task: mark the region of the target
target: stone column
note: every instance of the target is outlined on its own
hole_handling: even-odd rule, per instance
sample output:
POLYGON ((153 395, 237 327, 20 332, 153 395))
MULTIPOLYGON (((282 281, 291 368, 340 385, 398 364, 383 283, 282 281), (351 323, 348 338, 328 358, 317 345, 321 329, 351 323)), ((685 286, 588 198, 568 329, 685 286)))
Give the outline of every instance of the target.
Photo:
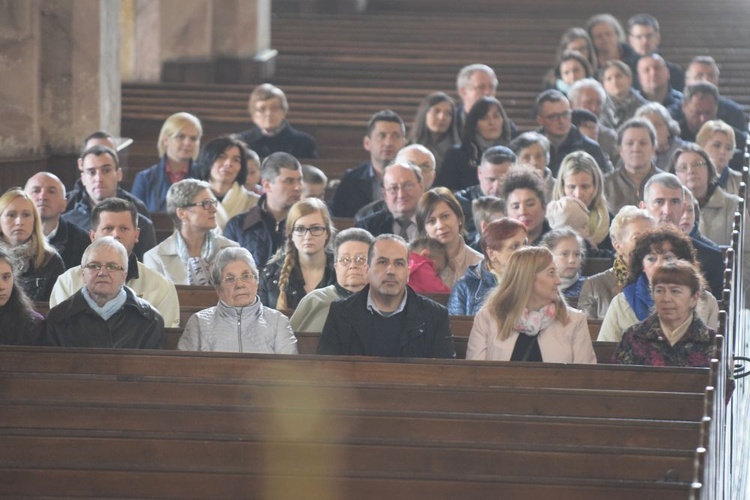
POLYGON ((119 20, 119 0, 78 0, 74 2, 47 0, 34 2, 19 0, 0 0, 0 41, 2 45, 0 72, 0 144, 0 157, 35 157, 76 152, 80 139, 94 130, 105 129, 114 135, 119 135, 120 113, 120 89, 118 40, 119 20))

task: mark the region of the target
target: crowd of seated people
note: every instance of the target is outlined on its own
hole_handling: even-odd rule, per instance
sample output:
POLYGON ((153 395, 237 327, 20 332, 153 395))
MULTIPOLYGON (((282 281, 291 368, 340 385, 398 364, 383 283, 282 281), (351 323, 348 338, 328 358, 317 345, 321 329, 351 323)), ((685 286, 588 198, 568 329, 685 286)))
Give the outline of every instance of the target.
POLYGON ((247 102, 252 128, 240 133, 229 131, 202 145, 203 127, 200 118, 184 111, 167 117, 157 139, 158 163, 137 172, 131 193, 119 186, 123 175, 113 137, 101 130, 84 139, 78 162, 79 178, 69 191, 56 175, 41 171, 0 196, 0 325, 14 324, 13 334, 3 326, 0 343, 92 347, 163 348, 165 328, 181 326, 177 285, 214 287, 218 300, 187 320, 177 348, 185 350, 297 354, 296 332, 319 332, 318 353, 383 356, 456 357, 449 316, 474 316, 467 352, 468 359, 596 363, 586 319, 604 321, 598 339, 618 343, 615 362, 705 366, 717 323, 722 287, 722 250, 731 244, 733 213, 741 205, 738 163, 746 136, 743 109, 719 93, 717 63, 707 55, 694 58, 687 71, 659 56, 659 23, 644 13, 629 18, 626 31, 613 15, 600 14, 562 34, 556 59, 530 112, 539 128, 520 131, 497 96, 499 77, 487 64, 470 64, 458 71, 455 102, 446 92, 433 92, 420 101, 410 130, 398 114, 386 108, 371 115, 361 144, 370 158, 345 173, 331 194, 329 173, 313 164, 319 155, 316 140, 288 123, 289 104, 283 90, 270 84, 257 85, 247 102), (172 235, 158 243, 150 214, 167 214, 173 222, 172 235), (33 301, 51 306, 46 320, 33 310, 33 301), (604 266, 596 275, 586 275, 587 259, 604 266), (442 295, 447 308, 425 295, 442 295))

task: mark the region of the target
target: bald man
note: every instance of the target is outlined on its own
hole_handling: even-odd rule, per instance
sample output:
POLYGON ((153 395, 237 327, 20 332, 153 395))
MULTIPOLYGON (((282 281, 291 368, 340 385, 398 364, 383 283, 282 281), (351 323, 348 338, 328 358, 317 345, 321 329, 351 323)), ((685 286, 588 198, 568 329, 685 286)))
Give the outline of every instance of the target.
POLYGON ((63 259, 66 269, 79 265, 84 251, 90 243, 89 234, 74 224, 61 219, 61 214, 66 210, 66 190, 60 179, 52 173, 46 172, 39 172, 30 178, 27 182, 24 189, 32 198, 39 212, 43 228, 43 232, 49 243, 53 245, 63 259))

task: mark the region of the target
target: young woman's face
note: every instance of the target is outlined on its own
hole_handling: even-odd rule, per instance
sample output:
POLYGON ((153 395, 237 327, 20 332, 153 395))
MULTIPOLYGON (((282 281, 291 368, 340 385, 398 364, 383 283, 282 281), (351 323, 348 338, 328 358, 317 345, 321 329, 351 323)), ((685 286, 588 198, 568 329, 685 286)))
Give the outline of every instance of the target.
POLYGON ((567 43, 565 50, 568 51, 576 51, 580 53, 585 59, 589 60, 590 56, 588 43, 584 38, 580 38, 567 43))
POLYGON ((34 206, 32 202, 19 196, 12 200, 7 206, 0 216, 0 228, 2 231, 2 236, 5 243, 11 246, 16 246, 24 243, 30 239, 34 229, 34 206))
POLYGON ((457 216, 446 202, 440 200, 425 221, 425 230, 429 237, 436 239, 448 247, 456 243, 460 236, 460 223, 457 216))
POLYGON ((538 309, 556 301, 559 296, 558 288, 561 284, 561 280, 554 262, 552 262, 549 266, 537 273, 527 307, 530 309, 538 309))
POLYGON ((605 72, 603 76, 603 85, 607 93, 617 99, 622 99, 628 94, 632 84, 632 79, 626 74, 616 67, 610 67, 605 72))
POLYGON ((329 236, 323 216, 318 211, 301 217, 296 220, 293 227, 292 235, 294 244, 300 254, 304 254, 313 255, 324 251, 325 246, 329 236), (320 234, 313 234, 315 232, 320 234))
POLYGON ((241 155, 238 146, 231 146, 219 155, 213 164, 210 173, 211 180, 223 183, 230 184, 234 182, 241 168, 241 155))
POLYGON ((11 266, 5 260, 0 260, 0 308, 6 305, 12 292, 13 284, 14 280, 11 266))
POLYGON ((425 125, 429 131, 435 134, 442 134, 448 131, 453 119, 452 107, 448 101, 442 101, 430 107, 425 117, 425 125))
POLYGON ((565 195, 578 199, 588 208, 590 208, 596 192, 592 175, 584 171, 573 173, 566 176, 563 180, 565 195))
POLYGON ((560 72, 561 78, 567 85, 571 85, 577 81, 587 77, 585 69, 581 63, 573 58, 568 60, 564 61, 560 64, 560 72))
POLYGON ((734 145, 725 132, 715 132, 703 147, 713 162, 718 171, 721 172, 727 167, 729 162, 734 154, 734 145))
POLYGON ((687 199, 688 197, 686 195, 686 203, 684 204, 684 208, 682 216, 679 223, 679 227, 682 232, 689 235, 693 228, 694 228, 696 216, 695 215, 695 208, 693 204, 687 199))
POLYGON ((495 141, 501 137, 503 128, 504 121, 499 109, 492 105, 485 116, 479 119, 477 123, 477 132, 482 138, 488 141, 495 141))

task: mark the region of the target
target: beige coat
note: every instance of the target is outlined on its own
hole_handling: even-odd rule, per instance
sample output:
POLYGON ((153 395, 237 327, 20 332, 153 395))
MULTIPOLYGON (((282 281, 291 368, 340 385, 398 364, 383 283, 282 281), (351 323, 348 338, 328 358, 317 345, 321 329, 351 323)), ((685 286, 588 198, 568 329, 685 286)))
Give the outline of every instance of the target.
POLYGON ((639 202, 643 200, 643 193, 646 182, 654 175, 663 171, 653 166, 640 186, 636 186, 627 174, 624 167, 621 165, 604 177, 604 190, 608 205, 611 212, 616 214, 623 206, 630 205, 638 206, 639 202))
POLYGON ((227 223, 232 217, 248 210, 257 204, 260 197, 256 194, 252 193, 236 182, 234 182, 231 189, 227 192, 223 199, 217 206, 217 211, 216 218, 217 224, 222 231, 227 223))
MULTIPOLYGON (((144 264, 153 270, 159 273, 174 284, 187 285, 187 271, 185 262, 183 262, 178 254, 176 247, 176 233, 174 233, 161 243, 144 254, 144 264)), ((220 249, 239 246, 237 243, 222 236, 216 236, 220 249)))
POLYGON ((621 290, 617 283, 617 280, 612 269, 607 270, 585 279, 582 286, 578 300, 577 307, 585 313, 588 319, 599 320, 604 318, 612 300, 621 290))
MULTIPOLYGON (((567 307, 569 322, 565 325, 555 321, 540 333, 538 341, 542 356, 543 362, 572 363, 585 363, 592 364, 597 363, 587 324, 586 317, 581 311, 567 307)), ((510 361, 519 333, 514 332, 505 340, 500 340, 497 335, 497 324, 486 307, 481 309, 475 318, 468 342, 466 359, 475 360, 510 361)))
POLYGON ((717 186, 701 211, 699 225, 699 231, 706 237, 718 245, 731 245, 731 238, 734 214, 740 200, 738 196, 726 193, 723 189, 717 186))

